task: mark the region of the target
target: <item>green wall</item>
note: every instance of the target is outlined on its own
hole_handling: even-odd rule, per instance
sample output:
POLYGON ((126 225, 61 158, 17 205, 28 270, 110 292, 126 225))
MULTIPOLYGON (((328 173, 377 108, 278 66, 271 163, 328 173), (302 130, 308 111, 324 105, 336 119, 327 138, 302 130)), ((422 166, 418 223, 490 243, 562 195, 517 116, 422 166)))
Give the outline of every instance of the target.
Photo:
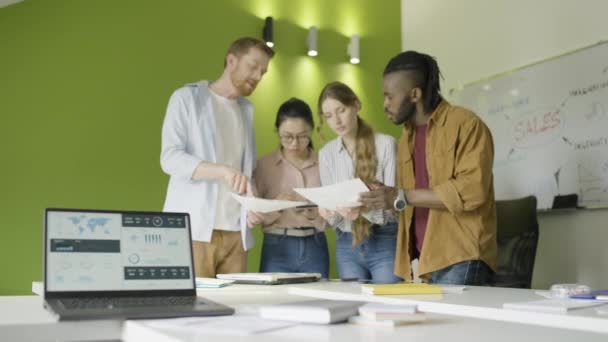
MULTIPOLYGON (((345 81, 358 92, 363 102, 363 116, 379 130, 396 135, 400 132, 383 118, 382 109, 381 72, 388 58, 400 51, 400 1, 344 0, 205 1, 99 0, 27 0, 0 10, 0 242, 0 294, 28 294, 32 280, 41 280, 42 223, 44 207, 70 207, 145 210, 161 210, 168 178, 159 167, 160 132, 167 101, 172 91, 186 83, 203 79, 217 79, 223 68, 223 56, 229 43, 240 36, 261 36, 264 16, 273 16, 276 54, 264 79, 251 99, 256 106, 255 125, 259 156, 279 146, 273 125, 277 105, 292 96, 303 98, 314 108, 318 94, 325 83, 335 80, 345 81), (350 34, 361 35, 361 65, 347 64, 346 48, 350 34), (305 42, 308 26, 319 27, 319 57, 306 57, 305 42)), ((250 255, 249 270, 257 270, 260 252, 259 243, 250 255)), ((315 136, 316 147, 322 145, 315 136)), ((255 240, 262 241, 258 231, 255 240)))

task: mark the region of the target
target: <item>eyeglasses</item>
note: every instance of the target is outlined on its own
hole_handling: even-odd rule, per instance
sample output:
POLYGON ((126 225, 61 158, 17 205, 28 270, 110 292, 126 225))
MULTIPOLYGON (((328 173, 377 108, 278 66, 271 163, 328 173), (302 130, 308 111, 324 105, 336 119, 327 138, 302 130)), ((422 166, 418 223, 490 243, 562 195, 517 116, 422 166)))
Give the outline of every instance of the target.
POLYGON ((292 144, 295 140, 304 144, 308 144, 310 141, 310 136, 306 135, 300 135, 296 136, 290 135, 279 135, 282 143, 287 144, 292 144))

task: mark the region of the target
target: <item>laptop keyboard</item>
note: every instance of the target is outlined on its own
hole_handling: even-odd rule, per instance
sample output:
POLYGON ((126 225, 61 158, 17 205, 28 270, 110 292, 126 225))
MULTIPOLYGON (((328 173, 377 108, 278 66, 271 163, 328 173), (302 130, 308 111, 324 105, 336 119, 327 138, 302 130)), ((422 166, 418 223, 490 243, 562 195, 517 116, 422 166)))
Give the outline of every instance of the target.
POLYGON ((155 307, 162 306, 187 306, 196 304, 198 298, 194 297, 183 297, 110 297, 67 299, 60 300, 61 304, 67 309, 97 309, 120 308, 155 307))

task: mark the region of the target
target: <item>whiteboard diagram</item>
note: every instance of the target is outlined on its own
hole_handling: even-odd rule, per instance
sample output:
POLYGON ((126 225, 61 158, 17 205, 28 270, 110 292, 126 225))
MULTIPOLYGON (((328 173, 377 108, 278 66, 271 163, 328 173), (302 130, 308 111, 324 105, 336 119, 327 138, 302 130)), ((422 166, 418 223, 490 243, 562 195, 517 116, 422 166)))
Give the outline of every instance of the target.
POLYGON ((555 196, 576 193, 579 197, 579 206, 608 206, 608 43, 601 43, 596 45, 515 70, 496 77, 474 83, 455 93, 455 104, 471 109, 480 116, 490 129, 493 135, 495 150, 494 170, 496 199, 508 199, 522 197, 532 194, 537 196, 539 209, 550 208, 555 196))

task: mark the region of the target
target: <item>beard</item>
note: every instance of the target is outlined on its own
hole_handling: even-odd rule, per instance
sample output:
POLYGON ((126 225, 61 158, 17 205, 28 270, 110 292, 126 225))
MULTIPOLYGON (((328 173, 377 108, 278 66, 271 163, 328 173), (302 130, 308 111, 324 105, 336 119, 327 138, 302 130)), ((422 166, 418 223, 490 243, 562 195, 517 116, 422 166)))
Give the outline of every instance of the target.
POLYGON ((252 94, 255 89, 255 86, 251 87, 247 82, 247 78, 242 78, 237 75, 237 71, 235 71, 231 73, 230 78, 233 85, 239 93, 240 96, 248 96, 252 94))
POLYGON ((403 99, 398 111, 394 117, 393 122, 397 125, 401 125, 413 118, 416 112, 416 108, 415 104, 411 102, 411 98, 412 97, 408 96, 403 99))

